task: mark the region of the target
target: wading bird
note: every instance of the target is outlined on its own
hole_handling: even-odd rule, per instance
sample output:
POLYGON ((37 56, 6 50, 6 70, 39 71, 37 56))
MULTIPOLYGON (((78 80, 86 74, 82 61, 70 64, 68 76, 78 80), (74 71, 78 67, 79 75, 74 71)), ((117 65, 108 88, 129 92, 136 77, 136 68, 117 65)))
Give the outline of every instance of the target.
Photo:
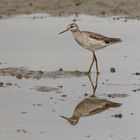
POLYGON ((63 31, 58 34, 61 34, 67 31, 71 31, 73 35, 74 38, 79 45, 84 48, 92 52, 93 53, 93 57, 92 62, 89 68, 88 73, 89 74, 91 74, 91 70, 95 59, 96 67, 96 73, 99 74, 99 72, 97 60, 95 53, 96 50, 104 48, 112 44, 117 43, 123 41, 119 38, 114 38, 103 36, 103 35, 92 32, 86 31, 80 31, 80 30, 77 24, 76 23, 72 23, 67 26, 66 30, 63 31))

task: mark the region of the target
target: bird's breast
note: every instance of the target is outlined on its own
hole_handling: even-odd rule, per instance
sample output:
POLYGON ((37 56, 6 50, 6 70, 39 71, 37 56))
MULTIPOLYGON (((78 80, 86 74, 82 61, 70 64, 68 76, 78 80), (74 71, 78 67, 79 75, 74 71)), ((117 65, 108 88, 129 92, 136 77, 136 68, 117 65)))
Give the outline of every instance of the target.
POLYGON ((91 47, 91 43, 87 36, 82 35, 78 33, 76 34, 74 34, 74 38, 79 45, 86 49, 88 49, 88 47, 91 47))
POLYGON ((77 43, 84 48, 89 50, 92 51, 103 48, 107 46, 105 42, 102 40, 97 40, 89 37, 89 36, 78 34, 74 34, 74 37, 77 43))

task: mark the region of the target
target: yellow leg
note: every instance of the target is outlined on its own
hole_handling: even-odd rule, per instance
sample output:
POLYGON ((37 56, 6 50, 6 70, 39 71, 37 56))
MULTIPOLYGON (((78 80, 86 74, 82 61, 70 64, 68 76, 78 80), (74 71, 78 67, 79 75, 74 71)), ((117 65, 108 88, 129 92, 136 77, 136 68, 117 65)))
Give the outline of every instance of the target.
POLYGON ((94 51, 93 54, 92 62, 89 68, 88 72, 89 76, 91 74, 91 70, 94 62, 94 51))
POLYGON ((95 85, 92 80, 91 75, 88 75, 88 77, 90 81, 92 87, 93 93, 90 97, 97 97, 95 96, 98 83, 98 76, 100 75, 96 74, 96 80, 95 85))
POLYGON ((99 74, 100 74, 98 67, 97 59, 95 53, 96 52, 93 52, 94 60, 95 58, 96 68, 96 73, 99 74))

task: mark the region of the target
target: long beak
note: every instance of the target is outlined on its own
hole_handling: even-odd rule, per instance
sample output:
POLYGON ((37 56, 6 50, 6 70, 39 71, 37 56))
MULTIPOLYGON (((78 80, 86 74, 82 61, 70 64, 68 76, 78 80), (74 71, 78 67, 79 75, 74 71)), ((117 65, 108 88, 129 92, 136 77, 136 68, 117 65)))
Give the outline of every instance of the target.
POLYGON ((67 29, 63 31, 58 34, 61 34, 65 32, 69 30, 67 29))
POLYGON ((64 116, 61 115, 59 116, 69 121, 69 118, 68 118, 64 116))

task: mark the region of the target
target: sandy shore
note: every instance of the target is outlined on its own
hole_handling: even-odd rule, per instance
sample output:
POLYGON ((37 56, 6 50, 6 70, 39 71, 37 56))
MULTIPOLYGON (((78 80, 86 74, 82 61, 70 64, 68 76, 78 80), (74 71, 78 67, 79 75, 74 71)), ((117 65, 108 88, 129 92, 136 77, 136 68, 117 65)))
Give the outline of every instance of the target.
POLYGON ((135 17, 140 16, 140 4, 139 0, 135 0, 131 1, 127 0, 105 0, 107 1, 101 0, 68 0, 70 1, 62 0, 44 0, 40 1, 34 0, 0 0, 0 14, 2 18, 2 15, 13 15, 22 14, 41 13, 48 13, 52 15, 62 16, 66 15, 75 14, 86 14, 100 16, 108 16, 121 15, 125 15, 135 17))

